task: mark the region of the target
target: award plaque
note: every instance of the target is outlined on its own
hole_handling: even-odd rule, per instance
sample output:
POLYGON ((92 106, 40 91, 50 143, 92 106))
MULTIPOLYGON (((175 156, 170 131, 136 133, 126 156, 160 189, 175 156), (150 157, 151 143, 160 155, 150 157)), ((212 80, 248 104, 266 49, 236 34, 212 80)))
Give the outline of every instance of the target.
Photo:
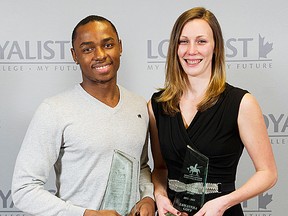
POLYGON ((185 215, 194 215, 201 208, 204 203, 204 198, 206 187, 206 182, 207 178, 208 170, 209 159, 204 155, 195 150, 189 146, 187 146, 186 154, 183 162, 183 166, 179 180, 169 180, 169 188, 177 193, 176 194, 173 202, 173 206, 185 215))
POLYGON ((133 157, 125 153, 118 150, 114 150, 111 166, 106 189, 104 197, 102 201, 100 209, 112 210, 116 210, 120 215, 125 215, 129 214, 131 210, 137 201, 138 190, 139 180, 139 173, 138 175, 139 167, 139 161, 133 157))

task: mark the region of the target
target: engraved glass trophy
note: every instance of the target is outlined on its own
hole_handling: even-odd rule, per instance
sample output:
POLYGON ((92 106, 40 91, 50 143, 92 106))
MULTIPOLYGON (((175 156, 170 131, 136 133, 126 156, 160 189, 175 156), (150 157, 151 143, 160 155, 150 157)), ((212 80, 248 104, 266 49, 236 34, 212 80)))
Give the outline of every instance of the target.
POLYGON ((112 210, 116 210, 119 214, 124 215, 128 215, 135 204, 136 204, 138 195, 139 175, 138 173, 139 169, 139 161, 133 157, 125 153, 118 150, 114 150, 109 176, 105 193, 104 197, 101 204, 100 209, 112 210))
POLYGON ((189 146, 187 146, 186 154, 183 162, 183 166, 179 180, 169 180, 169 188, 177 192, 176 193, 173 203, 173 206, 180 211, 184 213, 183 215, 193 215, 201 208, 204 203, 204 198, 205 194, 209 160, 206 156, 200 153, 189 146))

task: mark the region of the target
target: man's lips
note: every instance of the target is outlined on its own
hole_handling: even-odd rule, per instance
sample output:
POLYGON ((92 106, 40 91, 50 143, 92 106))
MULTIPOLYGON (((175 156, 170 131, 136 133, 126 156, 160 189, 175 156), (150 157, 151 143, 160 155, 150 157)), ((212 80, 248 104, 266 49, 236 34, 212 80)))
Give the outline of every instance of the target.
POLYGON ((92 65, 92 68, 98 71, 106 71, 111 65, 111 63, 104 65, 92 65))

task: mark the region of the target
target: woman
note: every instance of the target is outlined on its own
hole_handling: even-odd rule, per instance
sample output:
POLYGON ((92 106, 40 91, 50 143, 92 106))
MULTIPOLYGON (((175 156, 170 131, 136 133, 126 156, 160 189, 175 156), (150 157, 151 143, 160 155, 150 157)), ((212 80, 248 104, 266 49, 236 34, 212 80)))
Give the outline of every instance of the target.
POLYGON ((187 146, 206 156, 209 160, 207 184, 215 186, 215 192, 206 190, 205 203, 200 209, 186 211, 188 215, 203 216, 219 216, 223 215, 242 216, 243 212, 240 203, 257 195, 271 188, 277 182, 277 170, 271 146, 261 110, 255 98, 246 91, 232 86, 226 83, 224 48, 223 38, 220 26, 215 16, 207 9, 200 7, 185 11, 176 21, 172 30, 167 57, 165 86, 158 92, 154 93, 148 104, 150 119, 151 144, 154 163, 152 178, 155 188, 154 192, 159 216, 169 213, 180 216, 185 210, 173 207, 173 202, 178 189, 183 183, 180 178, 187 146), (237 166, 244 147, 249 154, 255 167, 255 172, 248 181, 239 188, 235 189, 235 179, 237 166))

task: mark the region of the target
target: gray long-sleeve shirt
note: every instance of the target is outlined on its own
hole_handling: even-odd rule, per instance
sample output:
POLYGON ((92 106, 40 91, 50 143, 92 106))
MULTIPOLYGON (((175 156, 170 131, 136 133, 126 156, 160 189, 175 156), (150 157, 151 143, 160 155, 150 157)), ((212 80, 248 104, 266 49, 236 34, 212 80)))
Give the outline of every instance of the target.
POLYGON ((143 98, 136 95, 119 86, 120 92, 120 100, 117 106, 112 108, 100 102, 87 93, 78 83, 74 88, 58 95, 44 100, 37 110, 30 124, 16 161, 12 185, 12 195, 15 206, 25 212, 35 215, 56 216, 81 216, 86 209, 99 209, 105 191, 113 153, 115 149, 125 152, 141 161, 140 182, 139 186, 141 198, 146 196, 153 197, 153 186, 151 182, 150 169, 147 164, 148 158, 147 130, 148 126, 148 118, 146 102, 143 98), (43 188, 49 177, 49 174, 54 165, 57 191, 56 197, 43 188))

